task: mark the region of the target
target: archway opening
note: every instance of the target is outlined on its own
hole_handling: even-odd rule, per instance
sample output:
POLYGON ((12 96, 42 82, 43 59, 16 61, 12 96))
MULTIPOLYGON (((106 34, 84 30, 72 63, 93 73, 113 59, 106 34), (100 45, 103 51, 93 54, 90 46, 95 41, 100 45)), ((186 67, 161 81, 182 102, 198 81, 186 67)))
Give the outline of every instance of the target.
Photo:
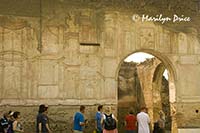
POLYGON ((141 107, 144 106, 148 107, 148 109, 151 121, 151 127, 153 130, 153 124, 159 117, 159 111, 163 111, 165 114, 166 123, 165 121, 165 129, 170 132, 172 123, 171 114, 170 94, 169 85, 169 81, 171 82, 173 78, 173 74, 169 74, 169 69, 163 61, 156 55, 151 54, 142 52, 136 52, 129 56, 123 60, 119 69, 118 78, 118 108, 119 128, 119 132, 124 132, 125 128, 124 127, 124 119, 131 107, 134 111, 135 115, 139 112, 141 107))

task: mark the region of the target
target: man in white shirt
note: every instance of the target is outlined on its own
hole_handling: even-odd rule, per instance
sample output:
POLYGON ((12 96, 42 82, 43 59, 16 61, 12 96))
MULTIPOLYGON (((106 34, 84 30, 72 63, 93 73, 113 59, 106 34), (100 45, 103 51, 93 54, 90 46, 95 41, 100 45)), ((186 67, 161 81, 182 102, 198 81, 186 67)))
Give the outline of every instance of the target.
POLYGON ((138 129, 138 133, 150 133, 149 125, 150 121, 149 115, 147 113, 147 108, 146 107, 142 107, 141 110, 141 112, 137 114, 138 129))

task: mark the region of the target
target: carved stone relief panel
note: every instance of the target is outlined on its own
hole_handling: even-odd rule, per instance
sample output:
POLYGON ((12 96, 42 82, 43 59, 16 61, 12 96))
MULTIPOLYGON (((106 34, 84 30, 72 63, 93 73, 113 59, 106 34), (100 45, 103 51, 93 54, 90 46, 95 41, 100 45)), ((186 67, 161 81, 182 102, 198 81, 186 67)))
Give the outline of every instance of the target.
POLYGON ((105 79, 104 84, 104 89, 107 91, 103 91, 103 93, 102 97, 107 99, 111 99, 116 98, 117 94, 117 88, 116 90, 117 84, 117 83, 114 78, 105 78, 104 81, 105 79))
POLYGON ((103 73, 104 77, 115 77, 116 71, 115 71, 117 67, 117 60, 115 59, 110 58, 106 58, 104 59, 103 60, 103 73))
POLYGON ((56 61, 56 60, 45 59, 41 59, 40 62, 39 80, 39 84, 43 85, 44 83, 44 85, 49 84, 57 84, 58 82, 58 65, 56 61))
POLYGON ((45 59, 41 59, 40 62, 39 68, 38 87, 38 97, 41 98, 56 98, 58 97, 60 92, 59 91, 58 83, 59 77, 59 72, 58 67, 59 69, 58 62, 57 64, 56 60, 45 59))
POLYGON ((34 28, 34 22, 38 20, 32 19, 30 18, 33 22, 29 24, 27 20, 20 17, 16 17, 4 16, 0 16, 0 19, 4 20, 0 22, 0 37, 1 45, 0 49, 3 51, 19 51, 27 54, 28 56, 29 54, 30 50, 32 55, 36 53, 38 42, 37 38, 35 37, 37 36, 35 31, 37 30, 31 27, 32 25, 34 28))
POLYGON ((97 43, 96 30, 92 24, 87 24, 89 25, 81 25, 80 32, 80 34, 79 41, 83 43, 97 43))
POLYGON ((30 59, 30 63, 28 69, 28 73, 29 71, 27 78, 29 79, 29 83, 28 85, 30 89, 28 94, 29 96, 29 98, 38 98, 38 89, 39 79, 38 81, 39 73, 39 68, 40 64, 39 62, 39 58, 35 57, 37 58, 30 59))
POLYGON ((28 89, 30 88, 27 88, 27 78, 26 80, 27 73, 26 68, 27 70, 27 61, 20 57, 20 55, 11 54, 11 56, 9 56, 9 55, 5 53, 1 55, 1 64, 0 69, 1 89, 2 93, 1 94, 1 98, 27 98, 28 96, 28 89))
POLYGON ((64 56, 65 56, 64 63, 68 65, 80 65, 80 61, 81 63, 80 58, 80 54, 79 56, 78 52, 74 51, 70 51, 66 52, 64 56))
POLYGON ((113 49, 117 48, 113 46, 116 45, 116 40, 115 38, 117 34, 116 33, 116 25, 117 13, 113 12, 105 12, 104 17, 103 27, 102 27, 103 29, 102 36, 104 49, 113 49))
POLYGON ((81 66, 80 69, 80 79, 86 79, 90 80, 98 78, 97 77, 97 71, 91 68, 92 67, 85 66, 81 66))
POLYGON ((64 44, 63 49, 65 52, 72 51, 78 51, 79 49, 78 34, 79 33, 76 33, 68 32, 64 34, 64 44))
POLYGON ((81 57, 81 67, 88 67, 92 70, 100 72, 98 71, 100 71, 102 67, 101 66, 101 58, 99 56, 90 54, 91 55, 88 55, 84 54, 83 56, 83 54, 79 57, 81 57))
POLYGON ((94 79, 92 79, 82 80, 84 79, 80 80, 79 93, 79 95, 81 99, 90 99, 95 98, 96 95, 94 95, 98 93, 96 93, 97 89, 98 81, 94 79))
POLYGON ((102 38, 102 45, 104 49, 104 55, 108 57, 112 57, 116 56, 116 52, 118 52, 114 50, 116 50, 114 46, 114 45, 117 45, 113 43, 118 42, 115 40, 114 39, 115 34, 113 29, 111 27, 110 29, 106 29, 106 31, 104 31, 101 33, 102 35, 101 34, 102 38))
POLYGON ((125 31, 121 33, 119 37, 119 43, 121 43, 117 46, 119 47, 118 51, 120 52, 118 52, 121 57, 123 57, 125 53, 126 54, 128 52, 133 51, 135 49, 134 42, 134 38, 135 40, 133 32, 127 31, 125 31))
POLYGON ((10 51, 14 50, 13 46, 14 48, 14 42, 13 44, 14 38, 14 32, 13 32, 9 30, 5 30, 4 34, 6 31, 7 33, 8 34, 4 35, 4 41, 2 45, 4 46, 4 49, 2 50, 6 51, 10 51))
POLYGON ((1 88, 2 92, 1 97, 4 98, 19 98, 21 99, 26 98, 30 98, 30 92, 31 94, 30 88, 34 88, 28 84, 32 81, 31 80, 29 76, 30 71, 26 70, 29 68, 29 62, 28 60, 29 56, 33 56, 37 54, 38 53, 37 48, 38 43, 37 42, 36 34, 33 28, 29 27, 26 22, 20 19, 12 19, 8 21, 10 22, 8 23, 4 23, 7 25, 1 25, 0 30, 0 49, 1 75, 0 73, 1 79, 1 88))
POLYGON ((20 30, 10 31, 12 30, 3 29, 2 27, 2 32, 0 34, 0 51, 15 52, 21 53, 22 54, 26 54, 28 56, 33 56, 37 54, 38 53, 37 48, 38 42, 37 44, 36 35, 33 29, 31 28, 24 28, 20 30))
POLYGON ((21 75, 20 74, 20 68, 18 67, 11 66, 11 63, 6 63, 6 66, 4 70, 3 88, 3 98, 18 98, 18 95, 19 97, 21 87, 20 84, 21 81, 20 80, 21 75))
POLYGON ((125 46, 125 51, 133 51, 134 47, 133 39, 135 39, 134 36, 135 35, 131 32, 127 31, 126 33, 125 31, 125 44, 126 48, 125 46))
POLYGON ((29 61, 27 60, 22 60, 24 61, 20 62, 21 72, 21 96, 22 100, 24 98, 30 98, 29 95, 30 89, 33 89, 29 86, 28 86, 31 79, 29 77, 29 61))
POLYGON ((178 36, 178 49, 179 53, 185 53, 185 55, 188 51, 187 37, 186 34, 182 33, 179 33, 178 36))
POLYGON ((94 11, 90 10, 86 10, 80 13, 82 14, 79 17, 79 24, 80 22, 79 27, 80 27, 79 40, 82 43, 97 43, 97 35, 96 22, 94 16, 95 16, 94 11))
POLYGON ((107 57, 115 57, 117 54, 117 40, 115 40, 116 34, 112 28, 111 28, 107 29, 108 30, 102 32, 102 43, 104 50, 104 55, 107 57))
POLYGON ((179 69, 180 73, 179 72, 180 82, 179 81, 180 86, 179 89, 180 93, 178 94, 179 96, 187 98, 187 97, 194 100, 197 98, 199 99, 200 93, 199 88, 200 84, 199 79, 200 67, 197 65, 191 64, 193 65, 187 64, 183 65, 181 65, 179 69))
MULTIPOLYGON (((29 31, 33 29, 26 27, 26 22, 18 19, 12 19, 6 21, 10 22, 6 24, 8 25, 1 25, 0 32, 0 50, 1 56, 0 54, 1 70, 1 75, 0 73, 1 79, 1 88, 2 92, 1 97, 4 98, 26 98, 30 97, 28 95, 29 89, 27 85, 28 83, 27 74, 28 76, 27 68, 28 60, 27 60, 30 48, 28 51, 27 49, 27 45, 34 43, 30 41, 33 41, 28 40, 28 36, 31 36, 25 31, 29 31), (30 43, 25 43, 28 42, 30 43)), ((32 53, 33 51, 33 47, 32 49, 32 53)))
POLYGON ((81 98, 98 98, 98 96, 94 94, 98 94, 98 93, 101 89, 101 81, 102 77, 100 73, 101 71, 101 60, 98 56, 94 55, 81 55, 81 60, 80 73, 79 78, 80 76, 80 84, 79 89, 81 98))
POLYGON ((63 92, 63 98, 68 99, 77 99, 79 95, 78 93, 79 91, 78 92, 79 84, 79 67, 66 67, 68 66, 64 67, 64 80, 63 89, 64 87, 62 94, 63 92))
POLYGON ((105 11, 104 20, 104 29, 110 28, 114 28, 116 25, 116 24, 117 20, 116 22, 117 17, 117 13, 115 12, 113 12, 105 11))
POLYGON ((103 45, 104 43, 104 48, 107 49, 113 49, 114 41, 115 34, 113 29, 111 28, 107 29, 104 33, 103 31, 102 39, 104 40, 103 45))
POLYGON ((154 49, 155 47, 155 29, 151 27, 142 27, 139 32, 139 40, 141 48, 154 49))
POLYGON ((63 35, 60 35, 59 32, 59 27, 53 26, 47 26, 44 31, 42 38, 43 50, 42 49, 43 53, 57 53, 59 50, 59 37, 63 35))
POLYGON ((63 48, 63 50, 65 58, 64 60, 65 64, 74 65, 79 65, 80 63, 80 57, 79 52, 80 48, 79 44, 80 45, 78 41, 78 33, 65 33, 64 36, 64 40, 65 40, 63 48))
POLYGON ((78 11, 76 12, 71 12, 66 14, 65 19, 65 24, 67 28, 67 32, 74 33, 78 33, 79 31, 78 22, 79 12, 78 11))
POLYGON ((79 36, 80 42, 86 42, 86 43, 90 42, 90 35, 89 31, 91 27, 87 25, 82 25, 81 27, 80 34, 80 38, 79 36))
POLYGON ((196 54, 200 54, 200 47, 198 39, 197 40, 196 35, 188 35, 187 37, 188 43, 190 47, 190 51, 187 52, 194 54, 192 53, 196 54))
POLYGON ((171 52, 171 34, 173 34, 169 31, 164 29, 161 29, 157 32, 159 32, 159 42, 157 44, 157 48, 160 52, 169 53, 171 52))
POLYGON ((56 98, 60 98, 58 97, 60 92, 59 93, 59 89, 57 85, 46 85, 44 86, 39 86, 38 89, 38 98, 42 98, 40 99, 47 98, 53 98, 51 99, 56 98))

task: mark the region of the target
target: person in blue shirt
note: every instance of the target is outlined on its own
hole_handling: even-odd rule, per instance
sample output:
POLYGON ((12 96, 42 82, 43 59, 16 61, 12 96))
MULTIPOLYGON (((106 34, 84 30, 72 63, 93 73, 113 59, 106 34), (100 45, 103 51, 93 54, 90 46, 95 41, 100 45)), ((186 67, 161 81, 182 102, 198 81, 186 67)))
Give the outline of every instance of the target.
POLYGON ((99 105, 97 109, 99 110, 96 112, 95 119, 95 124, 96 132, 98 133, 102 133, 103 131, 101 121, 103 114, 102 113, 103 109, 103 105, 99 105))
POLYGON ((81 105, 80 108, 80 112, 76 112, 73 119, 73 127, 74 133, 83 133, 83 127, 87 124, 84 117, 85 110, 85 106, 81 105))

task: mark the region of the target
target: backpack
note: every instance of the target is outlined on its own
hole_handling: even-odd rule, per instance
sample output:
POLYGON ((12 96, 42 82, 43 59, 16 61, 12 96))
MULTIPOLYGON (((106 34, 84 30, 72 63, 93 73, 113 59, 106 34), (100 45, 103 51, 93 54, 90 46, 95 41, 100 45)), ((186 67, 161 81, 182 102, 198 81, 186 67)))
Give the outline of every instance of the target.
POLYGON ((104 128, 107 130, 112 130, 116 128, 116 121, 112 116, 112 114, 109 115, 105 114, 106 117, 104 121, 104 128))
POLYGON ((5 130, 8 126, 8 120, 4 117, 0 119, 0 132, 4 132, 4 128, 5 130))

